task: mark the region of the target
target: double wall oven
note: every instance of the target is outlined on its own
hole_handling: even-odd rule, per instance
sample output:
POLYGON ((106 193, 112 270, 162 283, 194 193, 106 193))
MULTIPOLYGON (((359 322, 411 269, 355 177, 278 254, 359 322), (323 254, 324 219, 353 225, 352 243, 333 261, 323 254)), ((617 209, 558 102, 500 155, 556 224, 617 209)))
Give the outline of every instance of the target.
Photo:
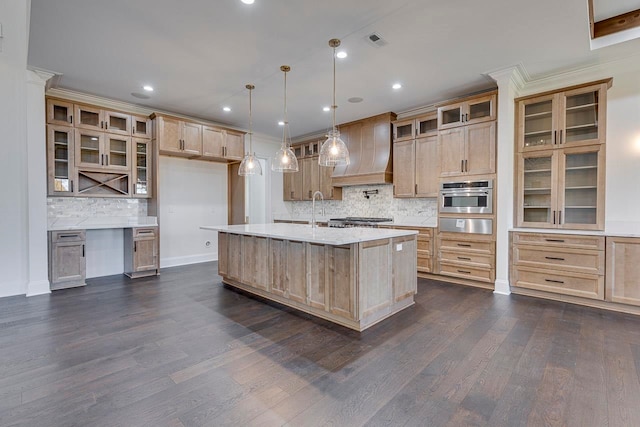
POLYGON ((441 231, 465 233, 488 234, 493 234, 493 219, 482 217, 493 214, 493 179, 485 179, 487 180, 447 182, 442 182, 440 186, 439 199, 439 209, 440 217, 439 223, 441 231))

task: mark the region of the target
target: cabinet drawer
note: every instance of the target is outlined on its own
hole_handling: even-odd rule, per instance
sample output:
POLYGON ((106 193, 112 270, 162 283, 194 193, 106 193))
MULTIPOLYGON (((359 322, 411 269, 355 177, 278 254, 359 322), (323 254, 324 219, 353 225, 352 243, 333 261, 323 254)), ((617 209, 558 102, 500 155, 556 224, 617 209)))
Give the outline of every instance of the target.
POLYGON ((419 272, 423 272, 427 273, 432 271, 432 258, 430 254, 426 254, 418 252, 417 259, 417 269, 419 272))
POLYGON ((439 252, 441 261, 453 263, 460 263, 466 265, 469 263, 473 264, 477 264, 478 267, 481 266, 485 268, 492 268, 494 264, 494 257, 492 254, 474 253, 465 253, 457 251, 449 251, 443 250, 439 252))
POLYGON ((604 236, 581 235, 555 234, 529 233, 522 233, 516 232, 513 236, 513 244, 541 245, 547 247, 559 247, 566 248, 587 249, 604 250, 605 244, 605 240, 604 236))
POLYGON ((85 230, 76 230, 72 231, 51 231, 51 242, 55 243, 74 242, 85 241, 85 230))
POLYGON ((157 232, 157 228, 155 227, 151 227, 147 228, 135 228, 134 231, 134 237, 156 237, 157 232))
POLYGON ((514 246, 514 263, 518 265, 541 268, 557 268, 564 271, 571 271, 580 272, 588 274, 604 274, 604 266, 605 260, 603 251, 568 248, 545 248, 533 246, 514 246))
POLYGON ((429 251, 429 253, 432 249, 432 239, 428 238, 418 235, 417 238, 417 248, 418 250, 429 251))
POLYGON ((446 262, 441 261, 439 274, 449 276, 487 282, 493 282, 494 278, 494 274, 493 270, 489 268, 471 267, 466 265, 446 262))
POLYGON ((489 254, 490 253, 494 253, 494 242, 486 241, 469 241, 453 239, 444 238, 440 240, 440 249, 448 249, 458 251, 462 250, 467 251, 480 252, 489 254))
POLYGON ((564 272, 552 270, 546 270, 522 267, 515 268, 515 278, 513 286, 543 291, 588 298, 602 300, 604 299, 604 276, 591 274, 575 273, 564 272))

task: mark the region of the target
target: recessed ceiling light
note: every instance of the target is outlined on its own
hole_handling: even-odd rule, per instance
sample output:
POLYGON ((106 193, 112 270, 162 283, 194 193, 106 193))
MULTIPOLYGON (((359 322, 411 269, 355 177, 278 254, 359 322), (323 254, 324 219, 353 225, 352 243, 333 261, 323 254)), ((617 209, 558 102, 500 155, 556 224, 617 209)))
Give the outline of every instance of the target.
POLYGON ((348 55, 346 51, 339 51, 338 53, 337 51, 336 57, 342 59, 346 58, 348 55))
POLYGON ((254 0, 240 0, 243 2, 241 3, 247 4, 249 5, 254 3, 254 0))
POLYGON ((279 121, 278 124, 280 126, 284 126, 285 124, 285 122, 283 121, 279 121))
POLYGON ((231 110, 231 108, 227 106, 225 106, 224 108, 223 106, 223 111, 228 112, 232 111, 231 110))
POLYGON ((361 97, 350 97, 352 98, 348 98, 348 102, 353 103, 359 103, 363 101, 363 98, 361 97))
POLYGON ((324 112, 328 112, 332 109, 330 107, 326 106, 324 108, 323 106, 323 110, 324 112))
POLYGON ((143 86, 143 88, 144 90, 149 92, 153 92, 154 88, 153 87, 149 85, 147 85, 143 86))
POLYGON ((402 88, 402 85, 400 83, 396 83, 392 85, 392 88, 396 90, 402 88))

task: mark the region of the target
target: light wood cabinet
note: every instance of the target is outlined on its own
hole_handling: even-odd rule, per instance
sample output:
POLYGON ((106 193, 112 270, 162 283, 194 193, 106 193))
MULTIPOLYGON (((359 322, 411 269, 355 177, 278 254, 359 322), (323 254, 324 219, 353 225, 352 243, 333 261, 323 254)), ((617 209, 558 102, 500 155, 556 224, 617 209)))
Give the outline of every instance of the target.
MULTIPOLYGON (((297 172, 289 172, 283 173, 283 200, 288 201, 298 201, 303 199, 302 186, 302 174, 300 170, 297 172)), ((299 161, 299 170, 301 165, 302 161, 299 161)))
POLYGON ((74 104, 75 128, 107 132, 113 134, 131 136, 131 116, 128 114, 99 108, 94 106, 79 104, 74 104))
POLYGON ((303 200, 312 201, 313 193, 320 190, 319 182, 320 167, 318 163, 318 157, 306 157, 298 164, 302 172, 302 192, 303 200))
POLYGON ((244 153, 244 134, 210 126, 203 126, 202 131, 202 159, 219 160, 242 160, 244 153))
POLYGON ((73 195, 75 191, 74 183, 77 179, 75 175, 74 149, 75 151, 74 138, 75 132, 73 128, 67 126, 47 125, 47 159, 48 181, 48 196, 66 196, 73 195))
POLYGON ((151 139, 153 135, 152 134, 152 122, 150 118, 146 117, 133 115, 131 118, 132 122, 131 128, 131 133, 133 137, 138 138, 151 139))
POLYGON ((132 196, 140 198, 152 198, 153 167, 152 156, 152 144, 150 140, 144 139, 133 138, 132 141, 134 152, 132 171, 132 183, 133 187, 132 192, 132 196))
POLYGON ((404 141, 431 135, 437 134, 438 127, 437 124, 437 112, 434 112, 414 118, 410 118, 401 120, 397 120, 393 122, 393 138, 394 142, 404 141))
POLYGON ((438 138, 435 134, 427 137, 404 141, 395 142, 393 148, 393 165, 394 197, 398 198, 407 197, 438 197, 438 180, 440 173, 440 158, 438 154, 438 138))
POLYGON ((484 95, 462 100, 438 107, 438 129, 443 130, 488 121, 492 121, 496 119, 496 97, 495 93, 492 93, 484 95))
POLYGON ((307 303, 307 288, 306 265, 306 246, 304 242, 294 241, 287 241, 286 249, 287 259, 287 285, 286 297, 291 300, 301 303, 307 303))
POLYGON ((160 154, 170 155, 184 157, 196 157, 202 155, 202 125, 166 116, 155 115, 151 117, 156 118, 157 134, 160 154))
POLYGON ((473 125, 457 127, 439 132, 440 177, 450 177, 474 175, 485 175, 495 173, 496 151, 496 121, 490 121, 473 125))
POLYGON ((606 239, 606 301, 636 306, 640 306, 640 238, 608 237, 606 239))
POLYGON ((112 134, 83 129, 76 129, 75 134, 75 167, 82 168, 99 169, 113 171, 130 171, 131 165, 130 157, 131 143, 131 137, 112 134))
POLYGON ((314 140, 292 146, 292 149, 297 158, 299 168, 298 172, 283 172, 283 201, 296 201, 303 200, 310 201, 315 191, 321 191, 325 200, 340 200, 342 196, 342 190, 332 186, 332 174, 335 167, 323 167, 318 164, 318 156, 321 145, 323 141, 314 140))
POLYGON ((159 269, 158 251, 159 241, 157 227, 144 227, 140 228, 126 228, 124 234, 125 245, 124 249, 125 263, 125 274, 132 278, 142 277, 157 274, 159 269))
POLYGON ((49 272, 50 290, 56 290, 85 285, 86 272, 85 243, 86 239, 84 230, 75 230, 73 231, 49 231, 49 238, 48 252, 49 264, 49 272))
POLYGON ((492 283, 495 279, 495 243, 492 235, 480 235, 440 232, 438 236, 438 264, 436 274, 474 281, 492 283))
POLYGON ((72 102, 62 100, 47 98, 46 103, 47 123, 52 125, 73 126, 74 107, 72 102))
POLYGON ((242 236, 243 252, 243 282, 258 289, 268 290, 269 286, 269 243, 267 238, 256 236, 242 236))
POLYGON ((611 79, 571 88, 553 93, 548 93, 525 98, 517 99, 517 146, 519 151, 533 151, 598 144, 604 143, 606 134, 606 91, 611 85, 611 79))
POLYGON ((512 236, 512 276, 511 283, 513 287, 600 300, 604 300, 604 283, 605 263, 604 236, 587 236, 514 232, 512 236))
POLYGON ((605 178, 605 149, 602 144, 555 150, 544 150, 521 153, 518 157, 517 172, 517 225, 521 227, 601 230, 604 226, 605 178))

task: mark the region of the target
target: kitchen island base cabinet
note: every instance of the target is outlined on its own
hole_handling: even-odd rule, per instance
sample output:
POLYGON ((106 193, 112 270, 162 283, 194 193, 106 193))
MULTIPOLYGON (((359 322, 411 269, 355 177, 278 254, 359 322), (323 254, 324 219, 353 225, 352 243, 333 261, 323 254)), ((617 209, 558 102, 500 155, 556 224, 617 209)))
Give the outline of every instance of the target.
POLYGON ((243 235, 220 232, 218 272, 223 277, 223 283, 358 331, 363 330, 413 304, 413 296, 417 290, 416 265, 416 240, 415 235, 397 237, 340 245, 243 235))

